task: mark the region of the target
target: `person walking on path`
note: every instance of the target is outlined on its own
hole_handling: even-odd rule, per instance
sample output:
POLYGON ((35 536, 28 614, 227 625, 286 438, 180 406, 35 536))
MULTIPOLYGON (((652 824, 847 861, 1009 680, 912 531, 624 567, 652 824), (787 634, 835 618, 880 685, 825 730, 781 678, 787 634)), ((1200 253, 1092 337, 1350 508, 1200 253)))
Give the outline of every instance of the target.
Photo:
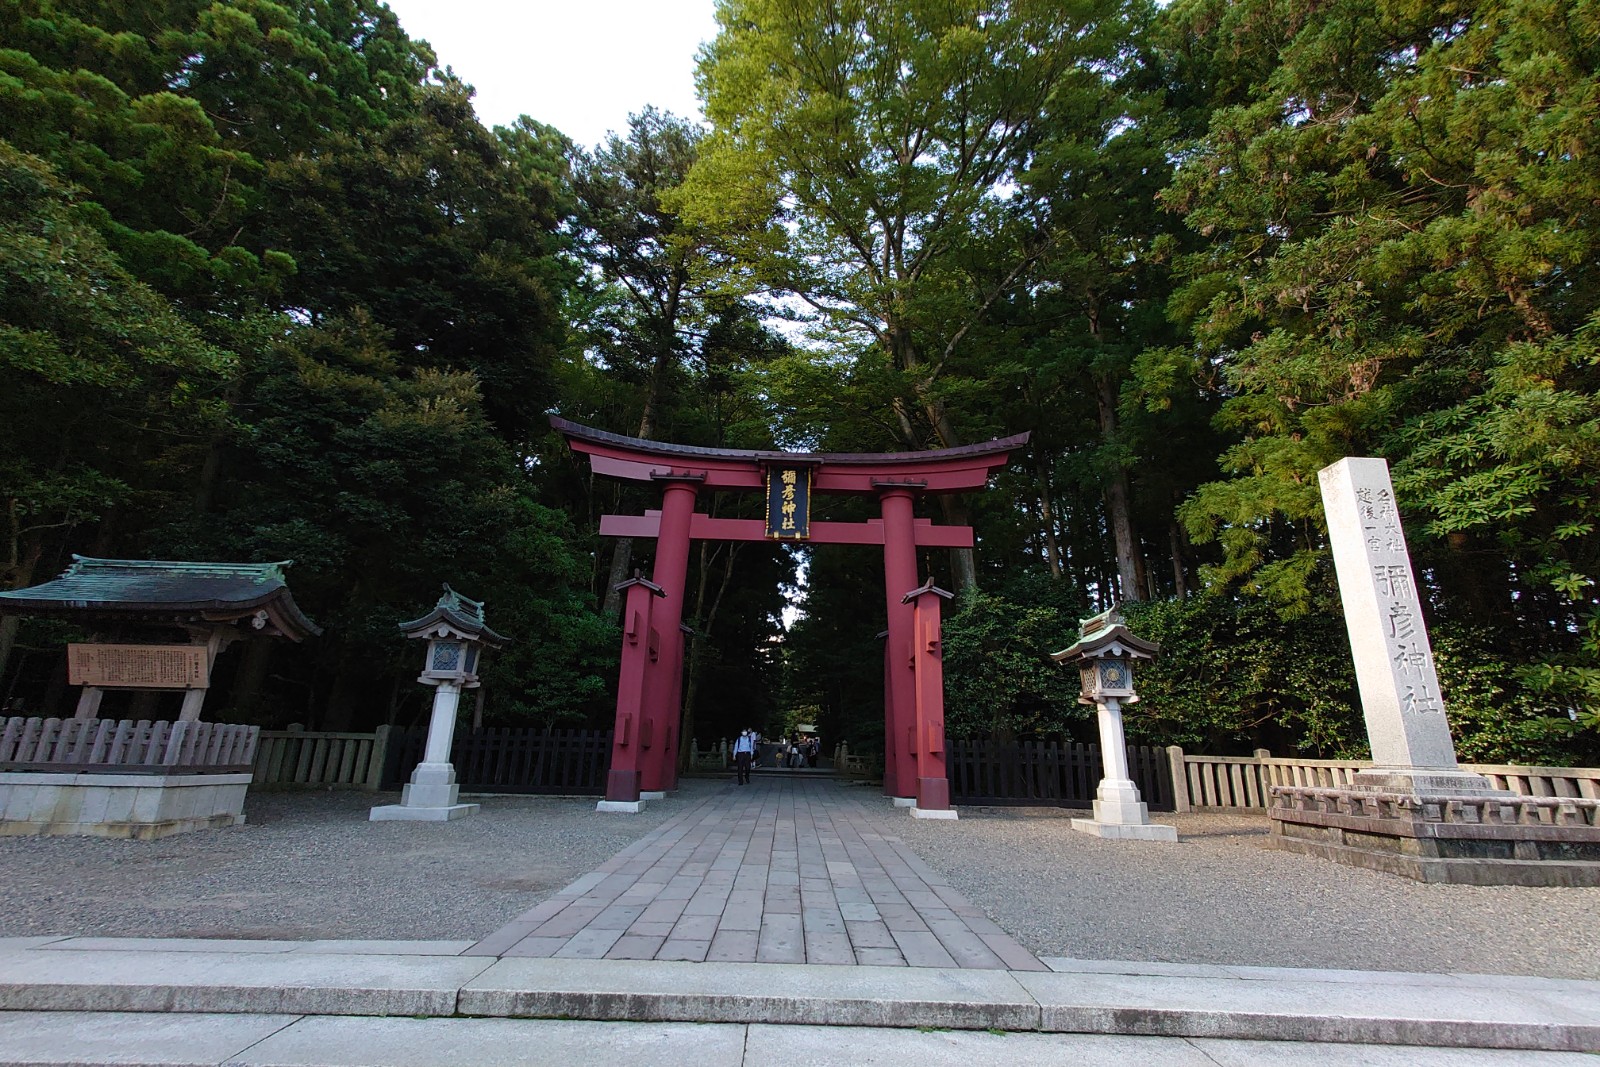
POLYGON ((756 747, 756 738, 753 730, 746 729, 739 736, 734 745, 734 757, 737 783, 741 785, 750 783, 750 770, 756 747))

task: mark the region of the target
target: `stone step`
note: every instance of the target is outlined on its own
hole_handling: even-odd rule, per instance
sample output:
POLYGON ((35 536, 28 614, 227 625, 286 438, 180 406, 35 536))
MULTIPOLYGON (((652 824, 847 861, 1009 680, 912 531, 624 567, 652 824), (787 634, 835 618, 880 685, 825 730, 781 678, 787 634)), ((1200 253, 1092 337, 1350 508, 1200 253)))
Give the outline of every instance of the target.
POLYGON ((0 1011, 118 1012, 577 1019, 610 1022, 680 1022, 921 1028, 1600 1052, 1600 983, 1503 976, 1322 971, 1049 960, 1051 973, 926 968, 472 957, 423 953, 336 951, 338 943, 230 942, 228 951, 207 950, 203 942, 120 949, 38 939, 0 944, 0 1011))
POLYGON ((839 1064, 915 1064, 919 1067, 970 1067, 974 1064, 1026 1064, 1032 1067, 1124 1067, 1129 1064, 1183 1067, 1588 1067, 1593 1057, 1575 1053, 1125 1036, 724 1024, 612 1023, 585 1021, 334 1016, 0 1012, 0 1067, 81 1067, 85 1064, 115 1064, 119 1067, 175 1067, 218 1063, 233 1067, 558 1067, 591 1063, 634 1063, 665 1067, 829 1067, 839 1064))

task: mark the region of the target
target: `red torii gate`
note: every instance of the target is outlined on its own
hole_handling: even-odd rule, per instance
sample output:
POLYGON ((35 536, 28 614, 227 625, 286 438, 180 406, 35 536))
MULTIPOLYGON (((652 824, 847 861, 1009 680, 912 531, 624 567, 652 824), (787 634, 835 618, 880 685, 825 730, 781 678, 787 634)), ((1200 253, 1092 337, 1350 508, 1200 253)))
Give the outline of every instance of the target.
POLYGON ((605 515, 600 522, 601 535, 658 540, 652 576, 621 583, 626 596, 613 751, 605 804, 618 810, 636 810, 641 798, 675 788, 683 658, 683 601, 691 540, 773 541, 764 520, 716 518, 693 510, 699 490, 764 491, 769 470, 804 468, 810 472, 809 492, 877 496, 882 517, 862 523, 811 521, 807 541, 830 544, 883 545, 887 631, 885 650, 885 794, 915 800, 915 809, 930 813, 950 810, 944 756, 943 682, 940 661, 940 601, 950 594, 918 582, 916 552, 919 547, 970 548, 974 542, 971 527, 937 526, 913 516, 916 496, 983 489, 992 473, 1029 439, 1026 433, 977 445, 925 452, 865 454, 810 453, 704 448, 651 441, 604 432, 552 416, 551 423, 574 451, 588 456, 594 474, 661 485, 662 509, 639 516, 605 515))

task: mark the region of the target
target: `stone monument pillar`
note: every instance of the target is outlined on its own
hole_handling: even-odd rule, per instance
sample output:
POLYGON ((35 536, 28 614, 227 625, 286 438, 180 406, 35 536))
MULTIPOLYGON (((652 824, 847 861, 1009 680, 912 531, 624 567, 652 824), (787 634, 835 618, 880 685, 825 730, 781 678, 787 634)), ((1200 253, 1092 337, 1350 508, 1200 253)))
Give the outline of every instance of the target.
POLYGON ((1386 461, 1372 458, 1346 458, 1322 470, 1319 476, 1342 601, 1374 765, 1354 778, 1359 787, 1421 794, 1490 792, 1494 788, 1484 776, 1460 770, 1449 729, 1431 647, 1422 617, 1420 597, 1402 529, 1386 461))
POLYGON ((1486 778, 1458 766, 1412 569, 1387 468, 1382 459, 1346 458, 1320 471, 1321 490, 1374 765, 1354 775, 1350 787, 1275 785, 1269 790, 1270 846, 1430 882, 1490 885, 1600 886, 1600 799, 1524 796, 1494 789, 1486 778))

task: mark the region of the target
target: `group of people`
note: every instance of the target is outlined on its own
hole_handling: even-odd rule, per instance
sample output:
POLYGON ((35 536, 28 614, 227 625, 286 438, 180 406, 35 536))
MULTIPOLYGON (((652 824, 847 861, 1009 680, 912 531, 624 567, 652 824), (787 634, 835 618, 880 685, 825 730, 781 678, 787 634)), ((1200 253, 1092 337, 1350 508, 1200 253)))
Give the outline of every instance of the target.
MULTIPOLYGON (((815 736, 798 735, 791 739, 780 739, 774 746, 772 766, 793 768, 816 767, 820 756, 820 740, 815 736)), ((734 742, 733 753, 737 784, 749 784, 751 768, 761 762, 763 742, 758 732, 753 729, 745 729, 734 742)))

